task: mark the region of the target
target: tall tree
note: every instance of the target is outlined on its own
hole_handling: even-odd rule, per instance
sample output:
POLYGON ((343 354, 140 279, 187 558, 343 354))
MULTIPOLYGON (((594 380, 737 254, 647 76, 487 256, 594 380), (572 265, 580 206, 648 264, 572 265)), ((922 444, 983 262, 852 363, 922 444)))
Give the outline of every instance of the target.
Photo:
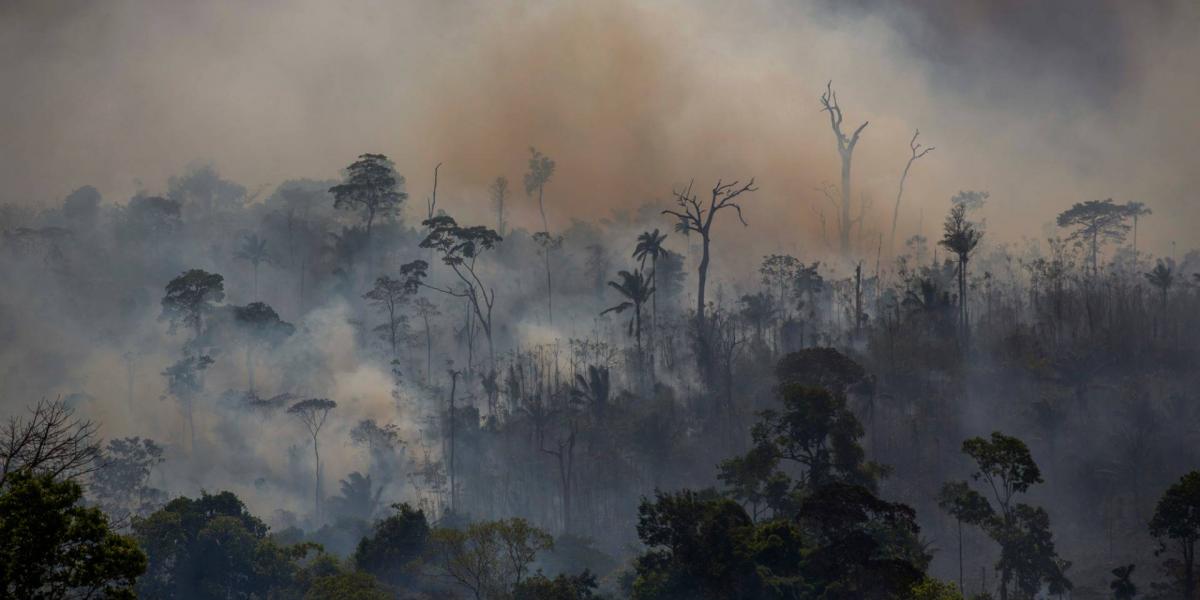
POLYGON ((544 187, 550 180, 556 168, 556 162, 533 147, 530 148, 529 170, 524 177, 524 184, 527 196, 532 196, 534 192, 537 192, 538 205, 543 223, 543 232, 549 233, 548 222, 544 206, 544 187))
POLYGON ((625 300, 614 306, 607 308, 599 314, 603 315, 612 312, 619 314, 631 308, 634 312, 627 329, 630 335, 635 335, 638 356, 642 357, 642 345, 641 341, 642 321, 641 317, 643 305, 654 295, 654 287, 648 283, 640 269, 636 269, 632 272, 622 270, 618 274, 620 281, 609 281, 608 285, 619 292, 625 300))
POLYGON ((346 168, 343 182, 330 188, 329 192, 334 195, 334 208, 359 211, 363 214, 368 246, 374 221, 379 216, 396 214, 408 194, 402 189, 405 183, 405 178, 395 172, 394 165, 384 154, 361 154, 357 160, 346 168))
POLYGON ((170 281, 165 288, 166 293, 161 301, 162 309, 161 319, 168 320, 172 333, 178 325, 192 329, 194 342, 199 340, 202 336, 205 316, 212 311, 216 304, 224 300, 223 276, 198 269, 191 269, 170 281))
POLYGON ((82 487, 73 480, 57 480, 49 474, 38 475, 23 470, 13 474, 0 489, 0 597, 56 600, 74 598, 133 598, 134 581, 146 570, 147 559, 134 540, 111 531, 106 517, 100 509, 84 505, 82 487))
POLYGON ((253 299, 258 300, 258 276, 260 264, 271 264, 273 260, 266 248, 268 240, 260 238, 257 234, 249 234, 242 237, 234 254, 234 258, 251 263, 253 275, 253 299))
POLYGON ((1008 600, 1010 589, 1013 584, 1024 597, 1033 597, 1047 584, 1051 590, 1069 591, 1072 583, 1065 577, 1065 569, 1071 564, 1058 556, 1049 526, 1049 517, 1044 509, 1017 502, 1017 495, 1027 492, 1032 486, 1042 482, 1041 472, 1023 441, 994 431, 989 438, 971 438, 963 442, 962 451, 974 460, 977 469, 970 475, 974 481, 981 482, 995 504, 963 482, 954 482, 944 485, 942 495, 943 507, 957 518, 980 527, 1000 546, 1001 552, 996 568, 1001 573, 1000 600, 1008 600))
POLYGON ((249 305, 234 307, 235 321, 241 330, 245 339, 246 361, 249 391, 253 393, 255 388, 254 371, 254 350, 264 347, 275 347, 294 333, 295 328, 292 324, 282 320, 273 308, 263 302, 254 302, 249 305))
POLYGON ((431 319, 440 315, 440 312, 435 304, 425 298, 419 297, 414 303, 418 316, 422 319, 424 332, 426 343, 426 385, 431 384, 432 370, 432 330, 431 319))
POLYGON ((1056 221, 1060 228, 1074 228, 1068 239, 1082 243, 1088 247, 1093 274, 1098 274, 1098 257, 1101 246, 1107 242, 1119 243, 1124 240, 1131 227, 1125 220, 1133 216, 1131 209, 1126 206, 1114 204, 1111 198, 1103 200, 1092 200, 1076 204, 1058 215, 1056 221))
POLYGON ((692 183, 682 191, 673 191, 678 210, 663 210, 662 214, 674 216, 677 220, 676 229, 686 235, 692 232, 700 233, 702 240, 702 253, 698 268, 698 273, 696 314, 697 324, 703 329, 705 322, 707 276, 710 263, 711 232, 715 217, 722 209, 733 208, 743 226, 749 226, 742 216, 741 205, 734 200, 743 193, 757 191, 752 177, 746 184, 740 186, 738 181, 727 183, 718 180, 707 203, 701 202, 696 194, 692 193, 692 183))
POLYGON ((1160 315, 1165 318, 1167 305, 1168 293, 1175 281, 1175 265, 1173 260, 1169 258, 1165 260, 1161 259, 1157 260, 1155 268, 1144 274, 1148 282, 1160 292, 1160 315))
POLYGON ((1135 256, 1136 257, 1138 249, 1138 228, 1140 217, 1144 216, 1148 216, 1152 214, 1152 210, 1143 203, 1135 201, 1130 201, 1125 205, 1126 209, 1133 220, 1133 227, 1132 231, 1133 235, 1132 243, 1135 256))
POLYGON ((969 331, 969 324, 967 304, 967 271, 969 258, 983 237, 983 233, 970 221, 966 217, 967 205, 960 203, 955 203, 945 221, 943 237, 939 244, 954 254, 958 260, 957 276, 959 292, 959 317, 960 333, 965 339, 969 331))
POLYGON ((405 281, 392 278, 388 276, 381 276, 376 279, 375 286, 362 297, 384 314, 387 321, 375 329, 385 336, 385 340, 389 342, 393 359, 398 358, 398 347, 407 322, 407 317, 400 312, 402 305, 406 303, 409 295, 413 290, 405 281))
POLYGON ((314 506, 314 520, 319 523, 321 515, 321 464, 319 450, 319 432, 326 422, 329 412, 337 405, 335 401, 322 398, 312 398, 297 402, 288 409, 288 413, 293 415, 301 422, 312 437, 315 465, 314 506))
POLYGON ((495 231, 483 226, 460 227, 450 215, 439 215, 422 223, 430 230, 420 247, 431 249, 440 254, 443 262, 454 273, 462 287, 458 290, 448 287, 440 287, 427 283, 428 263, 422 260, 413 261, 401 266, 401 275, 412 289, 421 286, 455 297, 466 299, 483 329, 488 341, 491 367, 495 368, 492 315, 495 299, 495 289, 484 284, 477 268, 477 259, 484 253, 495 248, 503 239, 495 231))
MULTIPOLYGON (((668 235, 660 232, 656 227, 653 231, 645 231, 638 236, 636 245, 633 254, 633 258, 639 261, 640 269, 644 272, 646 260, 651 262, 650 279, 652 287, 657 287, 657 267, 658 260, 666 251, 663 244, 668 235)), ((657 297, 652 295, 651 306, 651 322, 652 342, 654 341, 653 336, 656 332, 657 324, 657 297)))
POLYGON ((889 249, 894 251, 894 243, 898 219, 898 215, 907 177, 914 162, 923 157, 936 148, 932 146, 924 147, 916 141, 920 133, 918 128, 914 133, 909 145, 911 154, 902 173, 899 183, 894 209, 890 235, 889 238, 889 249))
POLYGON ((509 183, 506 177, 498 176, 493 182, 489 188, 489 190, 497 218, 497 225, 496 230, 500 236, 505 236, 506 216, 506 202, 509 192, 509 183))
POLYGON ((533 240, 538 247, 538 253, 542 256, 544 265, 546 280, 546 287, 548 315, 548 323, 553 325, 553 290, 550 263, 550 256, 552 252, 561 249, 564 239, 561 235, 555 236, 548 233, 547 231, 538 232, 533 235, 533 240))
POLYGON ((828 113, 831 127, 836 139, 839 156, 841 160, 841 176, 840 199, 838 203, 839 249, 843 258, 850 255, 851 231, 855 223, 861 221, 861 215, 854 221, 851 217, 851 166, 853 153, 862 132, 868 125, 870 121, 865 121, 855 129, 849 137, 842 130, 843 114, 838 101, 836 92, 832 90, 832 82, 830 81, 820 99, 822 111, 828 113))
POLYGON ((1176 556, 1166 563, 1166 569, 1175 579, 1174 584, 1181 599, 1196 599, 1197 587, 1196 559, 1197 543, 1200 539, 1200 472, 1190 471, 1167 489, 1159 500, 1149 524, 1149 532, 1160 542, 1156 554, 1172 553, 1176 556))

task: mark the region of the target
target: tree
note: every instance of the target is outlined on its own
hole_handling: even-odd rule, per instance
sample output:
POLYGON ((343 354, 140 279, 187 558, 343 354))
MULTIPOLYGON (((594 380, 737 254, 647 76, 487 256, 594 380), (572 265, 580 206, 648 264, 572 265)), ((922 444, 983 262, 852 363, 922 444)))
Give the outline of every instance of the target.
POLYGON ((956 202, 945 220, 943 237, 939 244, 954 254, 958 260, 958 267, 957 274, 959 293, 960 332, 964 337, 968 335, 969 327, 967 304, 967 267, 970 256, 983 237, 983 232, 977 229, 975 224, 966 219, 966 204, 956 202))
POLYGON ((414 303, 417 313, 422 320, 424 327, 424 332, 426 340, 426 355, 427 360, 426 367, 426 384, 430 385, 432 374, 432 331, 430 319, 441 315, 435 304, 420 296, 414 303))
POLYGON ((253 272, 253 297, 258 300, 258 275, 260 263, 272 264, 273 260, 266 248, 268 240, 259 238, 257 234, 249 234, 242 237, 234 254, 234 258, 245 261, 251 264, 253 272))
POLYGON ((384 154, 361 154, 356 161, 347 167, 342 183, 331 187, 329 191, 334 197, 334 208, 360 211, 364 217, 367 242, 369 247, 373 222, 377 217, 397 214, 401 205, 408 197, 408 193, 402 190, 406 179, 395 172, 394 165, 384 154))
POLYGON ((705 204, 700 201, 697 195, 692 193, 692 184, 681 191, 672 191, 679 210, 663 210, 662 214, 674 216, 678 221, 675 228, 686 235, 692 232, 700 233, 702 240, 702 254, 698 269, 696 321, 701 334, 705 328, 706 288, 710 259, 711 229, 716 215, 723 209, 733 208, 743 226, 748 226, 742 215, 741 205, 733 200, 744 193, 757 191, 752 177, 746 184, 739 186, 739 182, 723 183, 720 179, 712 189, 709 201, 705 204))
POLYGON ((608 285, 619 292, 625 300, 618 304, 604 310, 599 314, 603 315, 612 312, 619 314, 631 308, 633 309, 633 316, 629 322, 627 329, 629 335, 635 336, 638 356, 641 357, 642 353, 641 333, 642 329, 642 307, 654 294, 654 287, 647 282, 640 268, 631 272, 622 270, 618 272, 619 281, 609 281, 608 285))
POLYGON ((176 498, 148 517, 133 519, 134 536, 149 558, 146 572, 137 582, 138 597, 180 600, 212 600, 236 598, 295 597, 300 594, 283 592, 293 587, 301 570, 301 562, 315 547, 309 543, 282 547, 267 536, 268 528, 261 520, 249 513, 240 499, 226 490, 217 494, 202 493, 199 498, 176 498))
POLYGON ((552 579, 540 573, 529 578, 514 586, 512 596, 513 600, 593 600, 599 598, 594 592, 597 583, 595 575, 586 570, 578 575, 571 575, 559 574, 552 579))
POLYGON ((501 236, 505 235, 506 218, 505 214, 506 206, 506 202, 509 192, 509 183, 506 177, 498 176, 489 188, 493 205, 496 211, 497 219, 497 225, 496 230, 501 236))
POLYGON ((432 560, 445 577, 463 587, 477 599, 509 597, 515 587, 521 584, 538 553, 553 549, 553 540, 550 535, 530 525, 522 518, 497 521, 472 523, 462 529, 441 528, 434 531, 432 537, 432 560))
POLYGON ((865 121, 853 131, 849 137, 842 131, 843 114, 830 81, 820 99, 822 111, 828 113, 831 127, 836 139, 839 156, 841 160, 841 173, 840 202, 835 202, 838 213, 839 246, 841 255, 846 258, 850 255, 851 231, 855 223, 861 223, 862 215, 852 220, 850 211, 851 199, 851 164, 854 150, 862 132, 868 125, 870 121, 865 121))
MULTIPOLYGON (((650 280, 653 287, 657 287, 657 265, 659 258, 667 252, 663 245, 667 235, 656 228, 652 231, 645 231, 638 236, 636 245, 633 254, 633 258, 639 261, 640 270, 645 271, 645 263, 648 258, 651 263, 650 280)), ((656 333, 657 323, 657 297, 652 295, 651 318, 652 334, 656 333)))
POLYGON ((1175 281, 1175 265, 1173 260, 1169 258, 1165 260, 1161 259, 1157 260, 1155 268, 1148 272, 1144 273, 1144 276, 1151 285, 1160 291, 1160 316, 1165 317, 1166 313, 1168 293, 1175 281))
POLYGON ((1148 216, 1152 214, 1152 210, 1146 206, 1143 202, 1131 201, 1124 206, 1133 220, 1133 249, 1135 257, 1137 256, 1138 246, 1137 242, 1138 238, 1138 226, 1140 217, 1144 216, 1148 216))
POLYGON ((0 593, 6 598, 35 598, 51 600, 71 598, 134 598, 134 581, 146 570, 147 558, 132 539, 112 533, 103 511, 82 506, 83 491, 79 484, 69 479, 59 480, 48 474, 35 475, 31 470, 23 469, 10 474, 0 491, 0 593))
POLYGON ((386 276, 381 276, 376 279, 374 287, 363 295, 364 299, 374 306, 386 316, 387 321, 376 329, 390 345, 393 359, 398 357, 398 347, 407 324, 407 317, 399 312, 402 305, 407 302, 408 296, 412 291, 412 286, 403 281, 386 276))
POLYGON ((943 510, 955 518, 957 526, 959 574, 959 593, 966 595, 965 588, 963 566, 963 548, 962 523, 980 523, 986 520, 989 516, 991 509, 985 498, 972 490, 965 481, 946 482, 941 489, 938 496, 938 506, 943 510))
POLYGON ((1196 551, 1197 542, 1200 538, 1200 471, 1191 471, 1183 476, 1166 490, 1159 500, 1149 523, 1149 531, 1160 543, 1156 555, 1172 552, 1176 555, 1164 564, 1166 571, 1173 576, 1175 586, 1180 598, 1195 599, 1197 590, 1196 551))
POLYGON ((261 347, 276 347, 295 332, 295 328, 292 324, 282 320, 272 307, 262 302, 254 302, 249 305, 234 307, 235 321, 245 337, 246 361, 249 391, 252 395, 255 387, 254 380, 254 349, 261 347))
POLYGON ((931 146, 922 148, 922 144, 917 142, 920 133, 918 128, 914 133, 909 145, 911 154, 902 173, 899 184, 894 210, 890 236, 889 237, 889 249, 894 249, 895 236, 898 219, 898 214, 906 180, 913 163, 935 149, 935 147, 931 146))
POLYGON ((1077 203, 1057 216, 1057 225, 1061 228, 1074 228, 1068 239, 1088 245, 1093 274, 1098 274, 1098 254, 1103 243, 1110 242, 1118 243, 1124 240, 1131 226, 1125 221, 1133 215, 1134 210, 1127 206, 1114 204, 1112 199, 1092 200, 1081 203, 1077 203))
POLYGON ((319 450, 319 433, 325 422, 330 411, 336 407, 336 402, 328 399, 320 398, 312 398, 297 402, 288 409, 288 413, 294 415, 305 426, 312 438, 315 462, 314 511, 314 518, 319 521, 321 514, 321 466, 319 450))
POLYGON ((562 235, 556 236, 550 235, 547 231, 538 232, 533 235, 533 240, 538 247, 538 253, 543 257, 547 286, 548 323, 553 325, 553 291, 550 264, 550 253, 561 249, 564 239, 562 235))
POLYGON ((216 304, 224 300, 223 276, 198 269, 191 269, 168 282, 165 289, 166 293, 161 301, 162 311, 161 319, 168 320, 172 334, 178 326, 189 327, 193 332, 193 342, 198 341, 202 336, 205 316, 212 311, 216 304))
POLYGON ((423 511, 406 504, 396 504, 391 507, 396 511, 391 515, 375 523, 370 533, 360 540, 352 558, 356 567, 391 585, 399 587, 409 584, 417 575, 417 568, 430 540, 431 531, 423 511))
POLYGON ((304 595, 304 600, 390 600, 395 597, 377 580, 369 574, 359 571, 347 571, 324 576, 315 580, 304 595))
POLYGON ((527 196, 531 196, 536 190, 539 209, 543 222, 543 232, 548 233, 549 229, 543 202, 544 188, 553 175, 556 167, 556 162, 533 147, 530 147, 529 169, 524 178, 524 185, 527 196))
POLYGON ((451 268, 462 286, 460 290, 432 285, 424 281, 428 273, 428 263, 422 260, 413 261, 402 266, 399 272, 411 290, 423 286, 450 296, 467 299, 487 338, 492 369, 495 369, 492 316, 495 299, 495 290, 485 285, 479 275, 476 265, 477 259, 484 253, 495 248, 502 240, 496 232, 483 226, 461 227, 450 215, 440 215, 422 222, 430 231, 419 247, 432 249, 441 255, 443 263, 451 268))
POLYGON ((1110 584, 1110 588, 1113 592, 1113 596, 1115 600, 1133 600, 1137 594, 1137 587, 1131 579, 1132 574, 1135 569, 1136 565, 1130 564, 1114 568, 1111 572, 1116 578, 1110 584))
POLYGON ((147 485, 152 471, 162 461, 163 448, 152 440, 135 437, 111 439, 104 450, 100 468, 94 474, 88 487, 89 494, 112 520, 119 524, 127 525, 132 516, 146 516, 165 502, 165 492, 147 485))
POLYGON ((1041 474, 1026 445, 1019 439, 994 431, 989 438, 974 437, 963 441, 962 451, 974 460, 977 469, 970 476, 990 491, 994 505, 964 482, 952 483, 943 487, 942 506, 957 518, 980 527, 1000 546, 1001 554, 995 569, 1001 572, 1000 592, 1001 600, 1007 600, 1012 583, 1024 596, 1033 597, 1045 585, 1054 593, 1063 593, 1073 586, 1064 574, 1070 563, 1059 558, 1050 528, 1048 515, 1044 509, 1013 501, 1017 494, 1026 493, 1031 486, 1042 482, 1041 474))
POLYGON ((23 419, 14 415, 0 426, 0 491, 7 486, 9 477, 18 472, 26 472, 36 476, 47 476, 55 480, 81 478, 95 471, 101 465, 96 461, 101 455, 101 446, 96 436, 97 426, 91 421, 76 419, 71 409, 61 399, 53 401, 42 400, 29 409, 29 416, 23 419))

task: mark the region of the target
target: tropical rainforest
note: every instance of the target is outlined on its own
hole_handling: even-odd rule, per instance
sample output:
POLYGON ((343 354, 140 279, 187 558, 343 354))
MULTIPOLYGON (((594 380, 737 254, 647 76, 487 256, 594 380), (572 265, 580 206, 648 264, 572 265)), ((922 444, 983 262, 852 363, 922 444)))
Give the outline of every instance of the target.
POLYGON ((651 600, 1200 599, 1200 211, 1200 141, 1197 6, 1183 2, 754 2, 742 11, 710 2, 522 3, 164 3, 135 1, 93 4, 16 2, 0 8, 3 143, 0 165, 0 598, 651 600))

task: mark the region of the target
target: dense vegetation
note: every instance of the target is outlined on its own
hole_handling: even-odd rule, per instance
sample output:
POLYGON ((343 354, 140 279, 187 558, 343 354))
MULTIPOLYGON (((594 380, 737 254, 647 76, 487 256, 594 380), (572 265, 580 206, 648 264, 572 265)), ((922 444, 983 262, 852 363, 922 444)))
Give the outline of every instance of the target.
MULTIPOLYGON (((204 167, 172 179, 163 195, 141 194, 118 206, 86 186, 40 214, 4 205, 2 271, 11 285, 1 298, 0 340, 32 350, 6 377, 6 394, 26 394, 31 412, 12 418, 0 439, 0 583, 10 597, 293 598, 875 598, 1196 596, 1200 499, 1195 447, 1200 254, 1155 259, 1139 252, 1128 234, 1151 212, 1140 204, 1093 200, 1062 208, 1055 237, 1018 244, 993 243, 985 234, 986 192, 962 192, 950 200, 941 237, 911 236, 886 264, 879 256, 883 236, 845 222, 837 233, 841 256, 830 264, 780 253, 763 257, 753 277, 710 271, 712 255, 727 251, 715 225, 753 215, 754 180, 677 189, 670 203, 552 233, 545 216, 559 200, 553 159, 532 148, 523 187, 542 215, 540 231, 513 228, 506 216, 507 178, 491 186, 493 215, 439 204, 436 188, 419 211, 387 157, 364 153, 335 182, 288 181, 261 198, 204 167), (139 437, 98 437, 113 421, 129 423, 139 437)), ((835 95, 823 98, 848 163, 857 135, 842 136, 835 95)))

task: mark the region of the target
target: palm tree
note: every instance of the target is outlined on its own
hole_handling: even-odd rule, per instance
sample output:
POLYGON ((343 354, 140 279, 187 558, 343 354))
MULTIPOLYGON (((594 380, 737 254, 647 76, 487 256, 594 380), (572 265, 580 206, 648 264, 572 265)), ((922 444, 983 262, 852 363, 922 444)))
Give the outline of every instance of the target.
POLYGON ((248 234, 242 237, 234 254, 235 259, 248 261, 253 267, 253 293, 255 301, 259 299, 257 291, 258 283, 258 269, 260 264, 265 263, 269 264, 273 261, 266 248, 267 240, 259 238, 257 234, 248 234))
POLYGON ((639 357, 642 351, 641 338, 641 312, 643 304, 653 296, 655 288, 647 282, 641 270, 636 270, 632 272, 622 270, 618 274, 622 282, 610 281, 608 285, 619 292, 626 300, 601 312, 601 316, 610 312, 621 313, 630 308, 634 308, 634 314, 628 325, 628 333, 635 336, 639 357))
POLYGON ((962 335, 967 336, 968 320, 966 295, 967 291, 967 265, 970 255, 978 245, 983 236, 983 232, 977 229, 975 224, 966 219, 966 204, 955 204, 948 215, 944 224, 944 235, 939 244, 957 256, 958 260, 958 276, 960 319, 960 328, 962 335))
POLYGON ((1165 260, 1161 259, 1158 260, 1155 267, 1144 275, 1151 285, 1158 289, 1160 293, 1160 319, 1165 319, 1167 305, 1168 293, 1175 281, 1174 269, 1175 265, 1173 260, 1169 258, 1165 260))
MULTIPOLYGON (((645 263, 648 258, 651 262, 651 272, 650 276, 652 287, 657 287, 657 259, 667 251, 662 245, 668 234, 662 233, 657 228, 650 232, 644 232, 638 236, 636 245, 633 254, 633 258, 639 261, 641 270, 645 270, 645 263)), ((652 334, 652 341, 657 325, 656 319, 657 309, 656 296, 652 300, 651 330, 652 334)))

